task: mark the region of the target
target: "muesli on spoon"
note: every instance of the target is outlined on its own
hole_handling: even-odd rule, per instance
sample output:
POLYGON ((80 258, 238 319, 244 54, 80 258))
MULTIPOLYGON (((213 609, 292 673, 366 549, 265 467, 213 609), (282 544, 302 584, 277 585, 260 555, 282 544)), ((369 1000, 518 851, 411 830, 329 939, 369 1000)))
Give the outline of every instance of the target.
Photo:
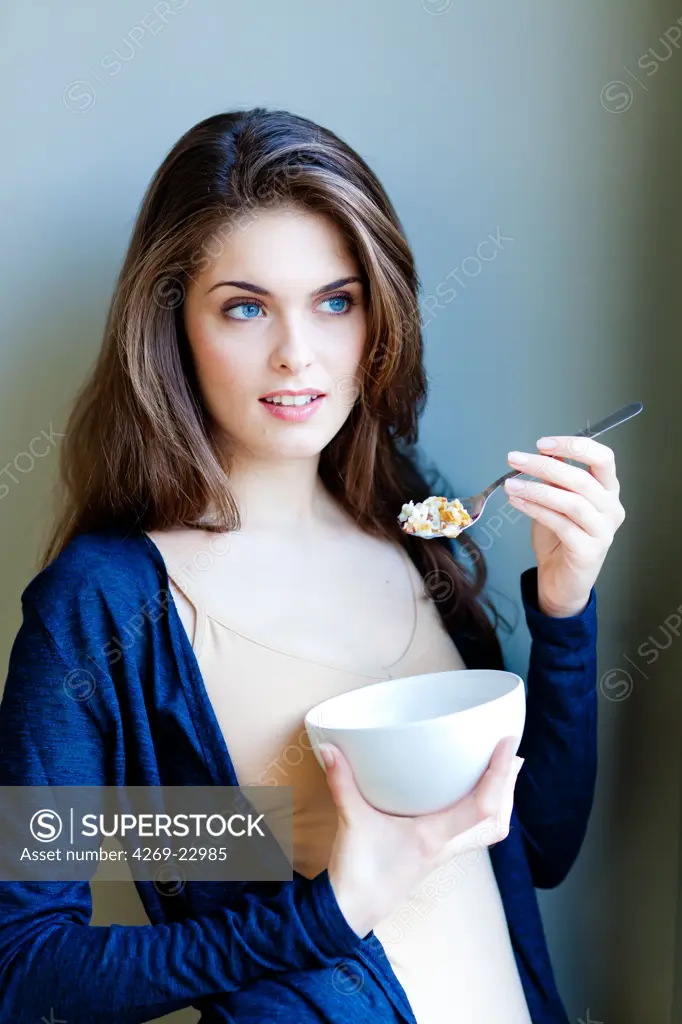
POLYGON ((422 502, 411 501, 403 504, 398 520, 404 532, 426 538, 446 537, 451 538, 458 536, 461 531, 472 523, 472 519, 458 498, 450 500, 441 496, 430 496, 422 502))

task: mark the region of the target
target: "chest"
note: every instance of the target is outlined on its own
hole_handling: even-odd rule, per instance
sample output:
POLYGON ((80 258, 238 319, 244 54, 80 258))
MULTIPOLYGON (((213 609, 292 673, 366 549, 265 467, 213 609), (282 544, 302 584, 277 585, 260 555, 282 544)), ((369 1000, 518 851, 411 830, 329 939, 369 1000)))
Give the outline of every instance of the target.
POLYGON ((329 541, 305 546, 250 545, 232 537, 211 557, 211 536, 202 531, 176 531, 150 535, 164 555, 179 613, 191 638, 200 618, 210 620, 262 644, 293 655, 362 672, 378 671, 397 662, 409 646, 421 614, 438 613, 430 605, 419 572, 405 552, 390 544, 369 538, 354 543, 329 541))

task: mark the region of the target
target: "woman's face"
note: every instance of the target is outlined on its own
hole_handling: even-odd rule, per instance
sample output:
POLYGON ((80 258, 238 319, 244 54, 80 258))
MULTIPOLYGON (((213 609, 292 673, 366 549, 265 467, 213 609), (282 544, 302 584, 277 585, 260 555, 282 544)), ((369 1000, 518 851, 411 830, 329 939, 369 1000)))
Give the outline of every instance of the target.
POLYGON ((350 412, 366 337, 366 300, 358 266, 333 222, 324 216, 296 209, 259 211, 254 218, 231 231, 221 253, 209 268, 190 282, 185 299, 184 322, 205 404, 230 440, 230 447, 237 457, 264 459, 294 459, 316 456, 338 432, 350 412), (310 390, 321 396, 306 405, 266 403, 264 396, 283 395, 310 390))

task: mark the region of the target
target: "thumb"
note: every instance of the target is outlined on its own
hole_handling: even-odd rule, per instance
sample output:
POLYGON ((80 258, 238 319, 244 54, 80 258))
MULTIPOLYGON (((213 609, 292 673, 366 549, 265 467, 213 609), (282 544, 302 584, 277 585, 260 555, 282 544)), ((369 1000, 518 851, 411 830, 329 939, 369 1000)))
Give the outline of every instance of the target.
POLYGON ((320 745, 319 749, 326 767, 326 780, 335 804, 339 810, 347 814, 352 811, 354 806, 358 806, 364 801, 359 791, 349 762, 339 748, 332 744, 325 743, 320 745))

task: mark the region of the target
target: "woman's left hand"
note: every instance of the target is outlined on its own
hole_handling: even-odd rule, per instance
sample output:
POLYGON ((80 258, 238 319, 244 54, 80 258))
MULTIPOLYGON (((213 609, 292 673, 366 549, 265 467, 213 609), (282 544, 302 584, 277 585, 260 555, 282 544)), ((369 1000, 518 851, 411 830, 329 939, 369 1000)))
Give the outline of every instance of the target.
POLYGON ((512 467, 541 481, 513 479, 506 481, 504 486, 511 504, 525 512, 533 521, 531 534, 538 565, 538 607, 544 613, 558 618, 578 614, 584 609, 615 533, 625 519, 625 511, 619 500, 620 485, 616 474, 614 454, 610 448, 592 439, 579 436, 542 437, 536 444, 543 454, 510 452, 507 459, 512 467), (588 470, 567 465, 560 456, 588 464, 588 470), (547 444, 552 440, 556 443, 553 447, 547 444))

